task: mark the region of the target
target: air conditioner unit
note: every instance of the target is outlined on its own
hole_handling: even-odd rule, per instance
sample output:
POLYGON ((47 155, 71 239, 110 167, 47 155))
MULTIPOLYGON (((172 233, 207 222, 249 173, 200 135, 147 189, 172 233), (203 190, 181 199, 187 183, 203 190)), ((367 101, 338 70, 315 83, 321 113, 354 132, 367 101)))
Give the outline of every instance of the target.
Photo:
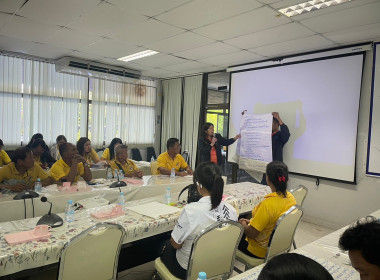
POLYGON ((91 61, 88 61, 72 57, 63 57, 55 61, 55 68, 56 72, 65 73, 88 77, 91 77, 108 80, 113 80, 126 82, 130 82, 134 83, 141 78, 141 72, 139 71, 121 67, 108 65, 91 61))

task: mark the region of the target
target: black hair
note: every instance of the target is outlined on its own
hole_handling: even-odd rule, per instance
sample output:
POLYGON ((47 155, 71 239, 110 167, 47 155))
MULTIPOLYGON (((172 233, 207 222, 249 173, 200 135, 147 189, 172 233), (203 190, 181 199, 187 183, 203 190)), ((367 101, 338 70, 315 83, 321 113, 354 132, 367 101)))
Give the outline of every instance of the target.
POLYGON ((282 194, 285 198, 286 196, 287 184, 289 178, 288 177, 288 169, 286 165, 282 162, 278 161, 272 161, 267 165, 266 170, 266 174, 271 183, 273 184, 275 188, 277 193, 280 195, 282 194))
POLYGON ((280 125, 279 120, 273 117, 273 123, 274 123, 279 126, 280 125))
POLYGON ((39 138, 38 138, 36 139, 32 142, 32 143, 29 148, 34 149, 40 146, 46 151, 48 151, 49 150, 44 140, 39 138))
POLYGON ((58 141, 62 140, 66 140, 64 141, 67 142, 67 140, 65 136, 63 135, 59 135, 58 137, 57 135, 56 142, 57 144, 58 142, 58 141))
POLYGON ((305 256, 299 254, 293 253, 284 253, 286 254, 281 254, 274 257, 268 261, 261 271, 258 280, 333 280, 333 278, 329 272, 319 263, 305 256))
POLYGON ((219 166, 212 162, 204 162, 199 164, 197 168, 195 169, 193 177, 195 184, 199 183, 204 187, 210 192, 212 206, 211 210, 219 206, 222 200, 224 186, 224 182, 221 175, 221 171, 219 166))
POLYGON ((78 151, 80 155, 85 156, 84 148, 84 144, 89 141, 92 142, 86 137, 82 137, 77 141, 76 146, 78 151))
POLYGON ((343 250, 359 250, 362 256, 367 262, 375 265, 380 267, 380 259, 379 255, 380 249, 380 222, 375 217, 369 216, 365 218, 358 221, 352 226, 345 231, 341 236, 339 240, 339 247, 343 250))
POLYGON ((74 145, 72 143, 66 142, 59 146, 59 152, 62 157, 64 153, 67 149, 68 149, 70 145, 74 145))
POLYGON ((18 147, 14 152, 12 156, 12 163, 13 161, 16 165, 18 160, 25 160, 27 155, 27 154, 31 152, 31 149, 27 147, 18 147))
POLYGON ((210 127, 211 126, 215 126, 211 123, 209 122, 205 122, 207 123, 203 124, 202 128, 202 132, 203 132, 202 136, 205 137, 207 136, 207 131, 210 127))
POLYGON ((31 146, 34 141, 34 140, 38 139, 42 139, 43 141, 43 135, 41 133, 37 133, 35 134, 34 134, 27 145, 28 148, 31 148, 31 146))
POLYGON ((167 140, 167 146, 166 144, 167 148, 168 151, 170 147, 174 147, 174 146, 178 141, 179 143, 179 139, 175 138, 170 138, 167 140))
POLYGON ((3 141, 4 140, 0 139, 0 146, 4 146, 3 141))
POLYGON ((110 154, 110 160, 113 160, 115 157, 114 151, 115 147, 115 144, 120 143, 118 144, 123 144, 121 139, 119 138, 113 138, 109 146, 108 146, 110 154))

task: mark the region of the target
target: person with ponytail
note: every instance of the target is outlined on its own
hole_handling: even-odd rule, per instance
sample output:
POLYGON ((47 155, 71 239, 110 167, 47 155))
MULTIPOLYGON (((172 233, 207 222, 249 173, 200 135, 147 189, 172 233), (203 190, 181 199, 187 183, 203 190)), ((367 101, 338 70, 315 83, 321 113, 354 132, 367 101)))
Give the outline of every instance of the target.
POLYGON ((288 210, 292 206, 296 205, 296 201, 292 194, 287 191, 288 173, 288 168, 283 162, 277 161, 273 161, 266 166, 266 180, 272 192, 264 197, 264 198, 252 211, 252 219, 240 219, 239 222, 244 228, 244 235, 239 245, 239 250, 252 257, 260 258, 264 258, 266 253, 268 244, 270 237, 278 218, 288 210))
POLYGON ((162 261, 173 275, 181 279, 185 279, 192 245, 194 239, 201 230, 218 221, 224 221, 228 220, 237 221, 238 216, 235 209, 230 205, 222 201, 224 182, 222 178, 220 168, 214 163, 210 162, 200 163, 193 174, 194 182, 197 186, 198 191, 202 197, 198 202, 191 203, 185 206, 171 234, 171 238, 164 247, 161 257, 162 261))

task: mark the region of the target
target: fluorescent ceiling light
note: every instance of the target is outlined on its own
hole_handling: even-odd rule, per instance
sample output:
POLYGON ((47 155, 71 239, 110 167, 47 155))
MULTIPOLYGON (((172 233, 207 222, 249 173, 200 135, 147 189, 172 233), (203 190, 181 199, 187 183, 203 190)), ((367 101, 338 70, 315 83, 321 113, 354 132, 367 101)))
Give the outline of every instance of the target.
POLYGON ((282 9, 277 10, 285 15, 289 17, 295 16, 306 13, 336 5, 352 1, 350 0, 313 0, 287 7, 282 9))
POLYGON ((138 59, 149 56, 154 55, 158 53, 159 52, 151 50, 147 50, 145 51, 144 51, 127 56, 116 59, 119 60, 124 61, 126 62, 138 59))

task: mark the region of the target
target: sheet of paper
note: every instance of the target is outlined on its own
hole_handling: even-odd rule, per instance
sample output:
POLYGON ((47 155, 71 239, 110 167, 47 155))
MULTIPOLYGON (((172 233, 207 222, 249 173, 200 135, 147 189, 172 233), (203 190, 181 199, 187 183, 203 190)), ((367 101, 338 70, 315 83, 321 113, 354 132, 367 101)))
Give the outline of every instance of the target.
POLYGON ((183 210, 176 207, 166 205, 162 203, 156 202, 152 202, 144 204, 128 207, 125 208, 140 214, 154 218, 159 218, 160 216, 164 216, 177 213, 183 210))
POLYGON ((258 115, 254 114, 244 114, 241 121, 241 131, 240 129, 241 138, 237 146, 239 168, 247 170, 253 170, 265 173, 266 165, 272 161, 272 148, 271 137, 273 116, 269 114, 258 115))

